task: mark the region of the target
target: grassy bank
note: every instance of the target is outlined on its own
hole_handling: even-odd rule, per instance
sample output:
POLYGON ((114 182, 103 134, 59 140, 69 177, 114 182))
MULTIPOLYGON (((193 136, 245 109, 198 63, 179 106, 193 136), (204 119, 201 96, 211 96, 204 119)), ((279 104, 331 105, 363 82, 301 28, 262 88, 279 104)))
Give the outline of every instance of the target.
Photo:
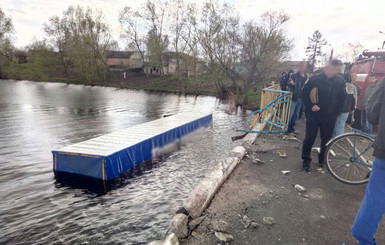
MULTIPOLYGON (((148 76, 138 73, 127 73, 126 78, 109 75, 106 82, 102 84, 98 82, 92 83, 86 83, 82 81, 71 79, 69 83, 73 84, 95 86, 101 86, 123 88, 137 90, 142 90, 160 92, 168 92, 181 94, 196 95, 218 96, 218 92, 212 77, 208 75, 203 75, 195 77, 184 78, 178 78, 174 76, 166 76, 160 77, 148 76)), ((262 86, 258 87, 256 92, 252 89, 248 90, 247 99, 248 103, 244 107, 245 109, 254 110, 259 107, 262 88, 262 86)), ((64 78, 52 77, 52 78, 40 80, 35 80, 39 82, 48 82, 68 83, 68 81, 64 78)))

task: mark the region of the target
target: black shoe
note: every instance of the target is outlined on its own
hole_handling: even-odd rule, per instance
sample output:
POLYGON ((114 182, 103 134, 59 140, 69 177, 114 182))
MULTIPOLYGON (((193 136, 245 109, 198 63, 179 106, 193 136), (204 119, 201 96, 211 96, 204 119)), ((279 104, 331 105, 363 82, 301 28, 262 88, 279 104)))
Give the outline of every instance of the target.
POLYGON ((310 162, 303 162, 303 170, 307 172, 310 172, 310 162))

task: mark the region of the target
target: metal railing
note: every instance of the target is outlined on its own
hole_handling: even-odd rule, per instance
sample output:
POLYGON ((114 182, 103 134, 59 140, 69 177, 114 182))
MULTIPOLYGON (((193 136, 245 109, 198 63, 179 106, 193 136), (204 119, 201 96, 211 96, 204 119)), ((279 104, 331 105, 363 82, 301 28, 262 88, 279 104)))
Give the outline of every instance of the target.
POLYGON ((289 121, 291 104, 292 100, 292 93, 287 91, 282 91, 279 84, 273 84, 272 86, 265 88, 262 92, 260 109, 252 112, 251 114, 255 116, 248 130, 241 130, 242 132, 249 133, 259 133, 263 134, 274 133, 282 133, 286 132, 288 127, 289 121), (268 130, 260 131, 253 130, 257 123, 266 124, 268 130))

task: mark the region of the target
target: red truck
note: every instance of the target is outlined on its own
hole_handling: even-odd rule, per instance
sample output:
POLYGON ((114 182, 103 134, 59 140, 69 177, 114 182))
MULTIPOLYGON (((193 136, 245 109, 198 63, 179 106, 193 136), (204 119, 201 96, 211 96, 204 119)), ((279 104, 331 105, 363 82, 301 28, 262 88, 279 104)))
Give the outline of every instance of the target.
POLYGON ((350 73, 352 77, 352 83, 358 86, 360 92, 358 100, 357 109, 354 116, 355 120, 354 127, 360 128, 360 118, 362 108, 361 105, 361 101, 364 95, 366 89, 369 85, 369 79, 371 75, 375 75, 378 81, 382 80, 385 76, 385 49, 380 49, 378 50, 365 50, 362 55, 358 60, 353 63, 351 68, 350 73))

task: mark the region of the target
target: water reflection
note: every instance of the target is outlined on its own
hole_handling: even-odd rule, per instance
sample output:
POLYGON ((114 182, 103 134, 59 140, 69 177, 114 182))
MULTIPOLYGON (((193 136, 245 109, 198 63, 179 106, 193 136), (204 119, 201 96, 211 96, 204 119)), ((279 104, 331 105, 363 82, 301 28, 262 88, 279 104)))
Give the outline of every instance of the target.
POLYGON ((0 243, 15 244, 145 244, 150 240, 162 237, 167 229, 171 217, 188 193, 200 180, 232 146, 231 138, 235 129, 242 128, 242 118, 224 113, 226 107, 213 97, 198 97, 107 88, 49 83, 39 83, 24 81, 17 82, 0 80, 0 243), (107 193, 87 181, 92 187, 74 186, 72 181, 56 179, 52 171, 52 159, 51 150, 159 118, 163 115, 189 111, 214 112, 213 126, 204 134, 196 135, 197 139, 186 143, 181 148, 160 161, 149 165, 144 165, 123 177, 123 181, 113 183, 107 193))
POLYGON ((55 178, 55 188, 69 187, 75 189, 79 189, 83 191, 88 194, 94 194, 98 196, 107 194, 110 191, 114 190, 118 188, 123 188, 131 183, 135 178, 140 176, 145 173, 159 167, 162 162, 165 162, 171 153, 164 155, 160 158, 149 160, 140 164, 134 168, 124 173, 112 180, 105 181, 85 176, 63 172, 54 172, 55 178))

